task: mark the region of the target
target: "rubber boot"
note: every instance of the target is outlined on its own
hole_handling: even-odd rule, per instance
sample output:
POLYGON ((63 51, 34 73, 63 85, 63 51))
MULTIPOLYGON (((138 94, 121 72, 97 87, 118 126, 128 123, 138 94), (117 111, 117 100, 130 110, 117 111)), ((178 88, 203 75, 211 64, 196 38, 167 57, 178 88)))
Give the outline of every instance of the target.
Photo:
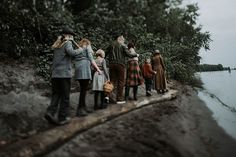
POLYGON ((98 110, 99 108, 98 104, 98 100, 99 92, 95 91, 94 94, 94 110, 98 110))
POLYGON ((104 92, 101 92, 100 100, 101 98, 100 102, 101 100, 101 108, 103 109, 107 108, 107 104, 104 103, 105 99, 105 95, 104 92))
POLYGON ((125 89, 125 101, 128 101, 129 97, 129 95, 130 87, 126 86, 125 89))
POLYGON ((137 98, 138 86, 134 86, 133 89, 133 96, 135 101, 137 101, 137 98))

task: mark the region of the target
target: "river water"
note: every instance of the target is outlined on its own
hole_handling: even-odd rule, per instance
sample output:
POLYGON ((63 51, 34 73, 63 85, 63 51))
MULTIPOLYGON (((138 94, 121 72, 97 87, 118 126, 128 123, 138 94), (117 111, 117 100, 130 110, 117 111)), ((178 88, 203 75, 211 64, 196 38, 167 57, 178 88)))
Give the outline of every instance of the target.
POLYGON ((205 72, 199 73, 196 75, 200 76, 204 84, 204 90, 199 90, 198 94, 200 98, 204 101, 209 109, 213 112, 213 116, 216 121, 217 121, 218 125, 222 127, 229 135, 236 139, 236 71, 234 70, 229 73, 228 71, 210 72, 205 72))

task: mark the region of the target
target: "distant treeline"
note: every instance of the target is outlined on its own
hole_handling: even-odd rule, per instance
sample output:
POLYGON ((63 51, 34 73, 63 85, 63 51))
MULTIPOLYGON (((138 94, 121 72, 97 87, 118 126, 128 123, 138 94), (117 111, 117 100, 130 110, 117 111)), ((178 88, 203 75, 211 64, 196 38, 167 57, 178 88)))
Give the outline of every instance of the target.
POLYGON ((199 66, 199 70, 200 72, 213 71, 217 71, 230 70, 230 67, 223 67, 223 65, 221 64, 214 65, 210 64, 202 64, 200 65, 199 66))

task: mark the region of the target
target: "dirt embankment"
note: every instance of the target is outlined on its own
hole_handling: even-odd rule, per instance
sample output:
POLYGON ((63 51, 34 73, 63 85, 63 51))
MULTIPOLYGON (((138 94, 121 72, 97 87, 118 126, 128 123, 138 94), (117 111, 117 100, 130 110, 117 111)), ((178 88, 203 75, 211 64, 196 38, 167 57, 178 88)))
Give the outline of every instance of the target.
POLYGON ((1 60, 0 65, 0 128, 0 141, 4 141, 3 143, 27 136, 31 134, 35 134, 39 130, 48 127, 42 118, 49 101, 49 98, 44 95, 48 92, 48 84, 41 78, 35 75, 35 70, 34 63, 27 61, 22 62, 13 60, 1 60))
MULTIPOLYGON (((48 122, 43 118, 46 111, 46 109, 50 102, 50 94, 51 90, 50 83, 46 81, 41 77, 36 74, 35 63, 29 60, 19 61, 7 59, 0 59, 0 124, 0 146, 8 144, 22 138, 26 138, 31 135, 36 134, 42 131, 54 126, 48 124, 48 122)), ((73 117, 77 105, 78 99, 79 94, 77 93, 78 87, 75 81, 73 81, 73 85, 71 97, 71 113, 73 117)), ((88 100, 87 100, 90 105, 93 97, 90 96, 88 100)))

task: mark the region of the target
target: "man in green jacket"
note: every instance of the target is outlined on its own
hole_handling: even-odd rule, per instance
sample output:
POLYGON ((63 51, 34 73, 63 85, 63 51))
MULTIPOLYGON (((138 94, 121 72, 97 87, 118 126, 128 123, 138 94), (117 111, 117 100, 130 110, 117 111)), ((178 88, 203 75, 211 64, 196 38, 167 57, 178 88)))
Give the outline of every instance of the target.
POLYGON ((123 94, 123 90, 125 83, 126 62, 126 57, 132 58, 133 57, 138 57, 138 54, 132 54, 128 51, 127 47, 124 43, 125 40, 122 34, 119 34, 115 36, 115 41, 113 41, 106 51, 106 57, 108 58, 109 64, 110 78, 112 83, 115 85, 117 84, 117 94, 116 98, 117 104, 121 104, 125 103, 123 94))

